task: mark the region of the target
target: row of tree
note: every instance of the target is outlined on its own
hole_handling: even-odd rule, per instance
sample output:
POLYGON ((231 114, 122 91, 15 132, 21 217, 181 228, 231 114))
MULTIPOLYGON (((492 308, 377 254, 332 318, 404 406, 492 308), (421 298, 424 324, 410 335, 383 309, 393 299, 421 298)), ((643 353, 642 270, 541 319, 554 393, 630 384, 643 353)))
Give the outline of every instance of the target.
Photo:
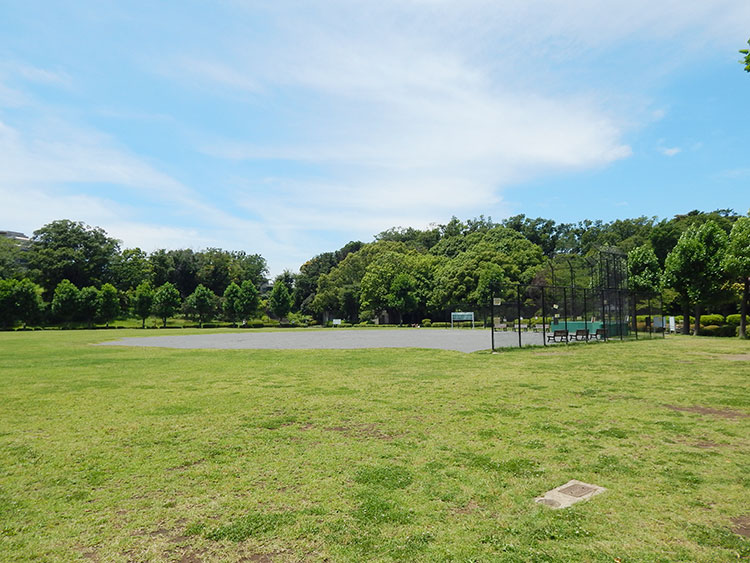
POLYGON ((280 318, 286 317, 292 309, 292 296, 283 281, 276 284, 266 300, 262 300, 258 290, 252 282, 244 281, 241 285, 231 282, 221 297, 205 286, 199 284, 193 292, 184 299, 176 287, 168 281, 156 289, 149 281, 142 282, 133 292, 124 293, 119 291, 111 284, 105 284, 100 288, 89 286, 80 289, 66 278, 55 286, 50 303, 42 299, 43 289, 27 278, 20 280, 12 279, 0 280, 0 327, 9 328, 20 322, 25 327, 29 324, 47 324, 56 323, 67 327, 75 323, 83 323, 91 328, 95 322, 104 323, 107 327, 115 318, 126 317, 141 319, 143 328, 148 317, 153 316, 160 318, 165 327, 168 319, 178 314, 197 319, 200 325, 218 317, 235 324, 252 318, 267 307, 270 313, 280 318))
POLYGON ((167 250, 159 249, 149 254, 138 248, 120 249, 120 242, 108 236, 103 229, 67 220, 59 220, 48 224, 33 233, 29 245, 20 245, 14 240, 0 237, 0 278, 28 278, 42 287, 47 298, 62 280, 66 279, 78 287, 101 286, 107 282, 122 292, 133 290, 146 280, 158 287, 168 282, 175 286, 184 299, 202 284, 220 296, 231 283, 251 282, 258 288, 266 281, 267 267, 265 259, 257 254, 211 248, 198 252, 188 249, 167 250))
MULTIPOLYGON (((317 255, 302 265, 298 274, 286 271, 277 277, 264 310, 281 319, 291 312, 326 320, 333 316, 355 322, 379 317, 390 322, 419 322, 422 318, 445 319, 451 310, 485 308, 492 292, 512 284, 560 285, 590 287, 594 282, 589 272, 591 258, 602 248, 615 248, 628 253, 630 289, 641 292, 664 292, 667 312, 681 313, 688 307, 711 307, 716 312, 730 314, 747 307, 749 251, 748 219, 727 209, 707 213, 695 211, 669 219, 645 218, 558 224, 549 219, 515 216, 498 223, 484 217, 461 222, 457 219, 425 229, 395 228, 379 233, 371 243, 351 242, 338 250, 317 255)), ((9 242, 0 245, 0 299, 0 318, 21 320, 30 303, 49 303, 46 312, 59 322, 107 320, 110 310, 93 303, 104 295, 116 295, 120 314, 142 318, 151 313, 163 319, 179 311, 202 322, 219 315, 232 322, 251 317, 258 310, 237 301, 256 302, 258 290, 265 290, 266 263, 260 255, 211 249, 200 252, 189 250, 160 250, 147 255, 136 248, 119 251, 119 243, 99 229, 66 220, 52 222, 36 232, 26 248, 9 242), (78 292, 76 310, 55 305, 56 294, 78 292), (153 304, 174 303, 168 313, 153 304), (168 288, 173 298, 164 298, 168 288)))

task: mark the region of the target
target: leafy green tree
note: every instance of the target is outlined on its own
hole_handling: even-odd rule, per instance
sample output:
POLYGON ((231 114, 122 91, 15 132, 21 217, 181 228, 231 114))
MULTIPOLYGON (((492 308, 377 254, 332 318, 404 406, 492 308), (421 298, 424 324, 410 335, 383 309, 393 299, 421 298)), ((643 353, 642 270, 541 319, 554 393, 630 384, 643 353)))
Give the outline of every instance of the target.
POLYGON ((235 268, 234 259, 231 253, 218 248, 209 248, 197 255, 198 268, 197 275, 197 281, 208 288, 216 294, 222 294, 233 280, 239 278, 239 271, 235 268))
POLYGON ((242 293, 240 286, 233 282, 226 288, 223 295, 222 308, 226 319, 236 325, 241 315, 240 310, 241 293, 242 293))
POLYGON ((20 245, 14 240, 0 235, 0 279, 7 279, 20 277, 21 275, 25 274, 26 268, 23 262, 23 251, 20 245))
POLYGON ((155 291, 153 305, 153 314, 164 321, 162 326, 166 328, 167 319, 180 309, 181 303, 180 293, 173 284, 166 282, 155 291))
POLYGON ((105 231, 97 227, 91 227, 81 222, 74 222, 67 220, 59 220, 48 224, 34 232, 31 244, 27 252, 29 268, 46 291, 51 291, 65 278, 78 287, 93 285, 97 286, 109 279, 112 265, 119 251, 119 241, 107 236, 105 231))
POLYGON ((197 277, 199 268, 198 259, 198 255, 191 249, 170 250, 169 252, 173 265, 173 270, 171 274, 170 281, 178 290, 182 298, 184 298, 192 293, 199 283, 197 277))
POLYGON ((250 280, 246 280, 241 283, 238 303, 236 306, 239 317, 244 320, 251 317, 253 315, 258 311, 260 304, 260 299, 259 292, 254 282, 250 280))
POLYGON ((89 328, 92 328, 93 324, 99 313, 100 305, 100 292, 95 286, 88 286, 81 289, 78 294, 78 303, 77 314, 78 318, 86 323, 89 328))
POLYGON ((275 283, 271 292, 269 299, 269 307, 274 316, 280 319, 285 318, 291 310, 292 304, 292 298, 287 285, 283 282, 280 281, 275 283))
POLYGON ((248 254, 243 251, 236 251, 231 253, 233 261, 233 281, 237 282, 249 280, 253 283, 256 288, 267 280, 265 276, 268 272, 267 263, 265 259, 259 254, 248 254))
POLYGON ((4 328, 12 327, 18 319, 19 315, 17 308, 16 295, 18 281, 14 279, 0 279, 0 325, 4 328))
MULTIPOLYGON (((377 255, 373 261, 369 264, 361 281, 361 307, 364 315, 376 315, 381 311, 386 310, 392 322, 402 323, 405 317, 419 309, 420 297, 417 276, 417 269, 418 261, 413 251, 400 252, 392 250, 386 250, 377 255)), ((399 250, 404 250, 403 245, 399 250)))
POLYGON ((478 280, 477 293, 480 302, 489 303, 494 296, 499 296, 506 282, 505 273, 502 267, 497 264, 491 263, 486 263, 481 267, 478 280))
POLYGON ((748 300, 750 296, 750 217, 742 217, 736 221, 731 231, 723 266, 730 276, 741 283, 743 288, 740 305, 740 323, 739 334, 740 338, 747 338, 746 317, 748 309, 748 300))
POLYGON ((35 322, 39 320, 43 311, 44 305, 42 298, 43 289, 28 278, 24 278, 17 284, 15 302, 19 320, 23 323, 24 329, 30 322, 35 322))
POLYGON ((175 269, 173 258, 167 250, 163 249, 158 249, 150 254, 148 258, 149 263, 152 274, 152 282, 155 287, 159 287, 173 279, 175 269))
POLYGON ((55 288, 51 306, 53 314, 65 324, 70 324, 77 315, 79 303, 79 291, 75 284, 66 279, 62 279, 55 288))
POLYGON ((99 314, 101 319, 105 322, 105 326, 108 327, 109 323, 115 319, 120 313, 120 307, 119 294, 117 290, 112 284, 107 283, 102 286, 100 293, 100 297, 99 314))
POLYGON ((651 294, 659 291, 661 280, 661 270, 658 259, 652 248, 648 246, 644 245, 631 250, 628 254, 628 281, 631 290, 637 293, 651 294))
POLYGON ((135 291, 135 296, 133 308, 136 316, 142 320, 142 328, 145 328, 145 321, 152 312, 154 301, 154 289, 150 282, 145 281, 138 285, 135 291))
POLYGON ((699 334, 701 306, 718 291, 723 280, 722 262, 727 242, 727 235, 714 220, 708 220, 699 227, 691 226, 683 233, 674 249, 667 257, 665 264, 665 283, 677 290, 683 300, 684 320, 683 332, 687 335, 690 302, 695 305, 695 321, 694 334, 699 334))
POLYGON ((197 315, 201 329, 204 322, 213 318, 216 308, 217 296, 208 288, 201 284, 199 284, 193 293, 189 295, 186 301, 186 306, 191 314, 197 315))
POLYGON ((153 267, 147 254, 139 248, 135 248, 124 250, 113 259, 110 278, 113 284, 121 291, 126 291, 135 288, 140 284, 151 279, 153 267))
MULTIPOLYGON (((740 62, 746 66, 744 67, 746 72, 750 72, 750 49, 743 49, 738 51, 744 55, 744 59, 740 62)), ((750 40, 748 40, 748 45, 750 45, 750 40)))

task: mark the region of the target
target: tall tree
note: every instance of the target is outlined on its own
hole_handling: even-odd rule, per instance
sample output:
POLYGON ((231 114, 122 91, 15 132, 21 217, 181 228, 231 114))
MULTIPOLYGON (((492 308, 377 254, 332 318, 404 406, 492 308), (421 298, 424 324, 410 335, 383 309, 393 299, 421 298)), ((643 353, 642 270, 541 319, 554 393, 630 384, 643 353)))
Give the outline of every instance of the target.
POLYGON ((658 292, 661 281, 661 271, 658 259, 652 248, 648 246, 644 245, 631 250, 628 254, 628 278, 629 288, 636 293, 652 294, 658 292))
POLYGON ((283 282, 280 281, 275 283, 271 292, 269 299, 269 307, 274 316, 280 319, 285 318, 290 312, 292 304, 292 298, 287 285, 283 282))
POLYGON ((231 253, 218 248, 209 248, 197 255, 198 268, 197 275, 198 282, 217 294, 222 294, 232 281, 238 278, 239 272, 235 267, 235 261, 231 253))
POLYGON ((163 320, 163 327, 166 328, 167 320, 170 317, 180 308, 181 302, 180 293, 173 284, 166 282, 157 289, 154 295, 153 310, 154 315, 163 320))
POLYGON ((750 296, 750 217, 742 217, 736 221, 730 234, 724 264, 724 268, 731 277, 740 282, 743 286, 740 307, 740 323, 739 334, 740 338, 747 338, 746 319, 748 308, 748 300, 750 296))
POLYGON ((86 323, 88 328, 92 328, 94 321, 98 315, 100 306, 100 291, 94 286, 88 286, 81 289, 78 294, 78 303, 77 314, 78 318, 86 323))
POLYGON ((135 292, 134 311, 137 317, 142 320, 142 328, 145 328, 145 320, 151 313, 154 301, 154 289, 150 282, 146 281, 138 285, 135 292))
MULTIPOLYGON (((739 51, 741 54, 745 55, 741 63, 745 65, 745 68, 744 66, 746 72, 750 72, 750 49, 743 49, 739 51)), ((750 38, 748 41, 748 45, 750 45, 750 38)))
POLYGON ((66 279, 62 279, 57 285, 54 291, 51 307, 54 315, 65 324, 70 324, 78 313, 79 297, 79 291, 75 284, 66 279))
POLYGON ((18 319, 19 315, 17 308, 16 296, 18 281, 14 279, 0 279, 0 325, 4 328, 12 327, 18 319))
POLYGON ((190 313, 198 316, 201 329, 204 322, 212 318, 216 309, 217 296, 208 288, 201 284, 199 284, 191 295, 189 295, 186 301, 186 305, 190 313))
POLYGON ((225 318, 236 325, 240 317, 240 300, 241 290, 240 286, 233 282, 226 288, 223 295, 222 306, 225 318))
POLYGON ((687 333, 685 328, 689 323, 689 306, 691 302, 695 305, 695 319, 694 334, 698 336, 700 329, 700 315, 703 304, 715 294, 723 281, 722 262, 727 242, 727 236, 723 229, 713 220, 708 220, 699 227, 691 226, 683 233, 673 251, 669 254, 665 263, 665 283, 676 290, 682 298, 685 311, 683 332, 687 333))
POLYGON ((254 282, 250 280, 246 280, 241 283, 239 298, 236 307, 239 317, 244 320, 249 318, 257 312, 260 304, 260 299, 259 292, 254 282))
POLYGON ((24 253, 21 246, 13 239, 0 235, 0 279, 4 279, 17 278, 25 274, 26 270, 23 257, 24 253))
POLYGON ((23 323, 24 328, 30 323, 40 320, 44 305, 42 298, 42 288, 27 278, 24 278, 17 284, 15 302, 19 320, 23 323))
POLYGON ((106 327, 120 314, 120 304, 118 290, 111 284, 107 283, 102 286, 100 293, 99 315, 104 322, 106 327))
POLYGON ((147 254, 139 248, 135 248, 124 250, 114 258, 111 269, 111 281, 119 290, 126 291, 135 288, 140 284, 151 279, 153 268, 147 254))
POLYGON ((46 291, 51 292, 65 278, 78 287, 93 285, 98 286, 110 277, 112 264, 119 251, 119 241, 107 236, 105 231, 97 227, 91 227, 83 223, 66 220, 59 220, 48 224, 34 232, 28 254, 29 267, 46 291))

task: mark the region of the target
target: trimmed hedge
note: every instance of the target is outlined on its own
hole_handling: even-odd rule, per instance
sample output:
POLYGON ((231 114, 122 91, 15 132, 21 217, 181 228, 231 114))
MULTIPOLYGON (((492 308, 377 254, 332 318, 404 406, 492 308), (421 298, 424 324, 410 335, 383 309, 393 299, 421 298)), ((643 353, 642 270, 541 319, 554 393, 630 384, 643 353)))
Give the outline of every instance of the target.
POLYGON ((706 326, 720 326, 725 324, 725 320, 723 316, 719 314, 709 314, 705 315, 700 315, 700 321, 701 325, 706 326))
POLYGON ((725 337, 733 337, 737 335, 737 328, 733 326, 727 325, 708 325, 701 328, 700 335, 704 336, 725 337))
MULTIPOLYGON (((737 327, 740 325, 741 314, 733 314, 731 315, 727 315, 726 320, 726 324, 737 327)), ((746 316, 746 325, 750 325, 750 316, 746 316)))

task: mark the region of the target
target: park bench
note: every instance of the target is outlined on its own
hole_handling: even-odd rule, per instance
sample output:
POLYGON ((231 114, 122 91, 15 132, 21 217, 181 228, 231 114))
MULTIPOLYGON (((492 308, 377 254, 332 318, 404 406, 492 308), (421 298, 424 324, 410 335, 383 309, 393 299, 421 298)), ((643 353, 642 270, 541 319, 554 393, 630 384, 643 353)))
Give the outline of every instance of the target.
POLYGON ((588 329, 577 329, 573 338, 578 341, 587 341, 589 338, 590 333, 588 329))
POLYGON ((595 333, 595 334, 589 336, 590 339, 602 340, 607 338, 606 329, 602 328, 598 328, 595 333))
POLYGON ((556 330, 551 334, 547 335, 547 341, 557 342, 559 338, 560 342, 564 341, 568 342, 568 335, 569 335, 568 331, 563 329, 564 330, 556 330))

